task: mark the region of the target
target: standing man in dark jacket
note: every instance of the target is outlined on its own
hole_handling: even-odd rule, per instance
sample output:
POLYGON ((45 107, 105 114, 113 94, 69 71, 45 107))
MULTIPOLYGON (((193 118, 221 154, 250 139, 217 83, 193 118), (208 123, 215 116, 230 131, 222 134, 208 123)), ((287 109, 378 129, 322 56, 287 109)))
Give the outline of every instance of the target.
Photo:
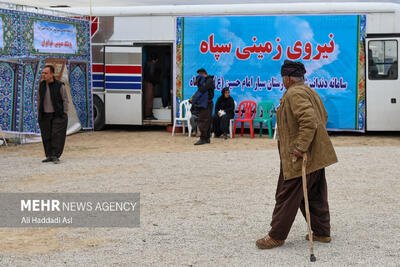
POLYGON ((39 89, 37 95, 38 119, 46 158, 41 162, 52 162, 56 164, 59 163, 59 159, 63 151, 65 143, 68 120, 68 98, 64 83, 55 79, 53 65, 47 65, 43 67, 42 76, 42 80, 39 85, 39 89))
POLYGON ((233 98, 230 95, 230 91, 228 87, 226 87, 221 91, 221 95, 218 99, 215 106, 215 111, 213 119, 213 130, 216 138, 223 134, 224 139, 227 139, 227 135, 229 132, 229 125, 230 119, 234 118, 234 110, 235 106, 233 98))
POLYGON ((215 90, 214 76, 209 76, 204 68, 200 68, 202 69, 197 70, 198 75, 205 77, 206 79, 205 83, 201 86, 199 88, 200 93, 208 92, 208 101, 207 108, 200 107, 199 112, 198 125, 200 132, 200 139, 193 145, 200 145, 210 143, 211 128, 212 114, 213 106, 214 88, 215 90))

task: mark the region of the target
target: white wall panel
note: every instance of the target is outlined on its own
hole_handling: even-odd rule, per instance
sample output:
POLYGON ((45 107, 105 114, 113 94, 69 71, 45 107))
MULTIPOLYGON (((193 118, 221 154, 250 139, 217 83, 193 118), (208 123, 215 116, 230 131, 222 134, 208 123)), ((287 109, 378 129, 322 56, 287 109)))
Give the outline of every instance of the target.
POLYGON ((395 20, 395 13, 373 13, 367 15, 367 32, 368 34, 375 33, 395 33, 396 23, 400 22, 395 20))
POLYGON ((125 41, 129 40, 136 41, 171 41, 175 40, 175 22, 174 17, 170 16, 166 16, 158 17, 146 16, 148 17, 114 17, 114 33, 109 41, 125 41))

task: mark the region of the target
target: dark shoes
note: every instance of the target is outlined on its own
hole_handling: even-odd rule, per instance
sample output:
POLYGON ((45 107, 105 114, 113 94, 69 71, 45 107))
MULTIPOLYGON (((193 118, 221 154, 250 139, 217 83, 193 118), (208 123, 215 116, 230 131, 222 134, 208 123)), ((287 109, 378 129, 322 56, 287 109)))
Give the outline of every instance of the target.
POLYGON ((42 160, 42 163, 52 162, 53 160, 53 158, 51 157, 47 157, 46 159, 42 160))
POLYGON ((55 164, 61 163, 60 162, 59 158, 55 156, 50 156, 52 157, 47 157, 46 159, 42 160, 42 163, 53 162, 55 164))
POLYGON ((143 119, 145 120, 159 120, 155 117, 154 116, 153 114, 152 116, 148 116, 143 119))
MULTIPOLYGON (((225 139, 228 139, 227 134, 225 133, 221 136, 225 139)), ((214 138, 218 138, 222 135, 214 135, 214 138)))
POLYGON ((201 138, 193 145, 198 145, 209 144, 210 142, 210 138, 201 138))
MULTIPOLYGON (((315 241, 325 243, 330 243, 331 241, 331 237, 327 236, 317 236, 313 234, 313 241, 315 241)), ((305 238, 307 239, 305 240, 309 240, 309 235, 307 234, 305 238)))
POLYGON ((277 240, 272 238, 268 235, 256 241, 256 246, 260 249, 270 249, 283 245, 285 241, 283 240, 277 240))
POLYGON ((206 143, 205 139, 201 138, 193 145, 201 145, 206 144, 206 143))

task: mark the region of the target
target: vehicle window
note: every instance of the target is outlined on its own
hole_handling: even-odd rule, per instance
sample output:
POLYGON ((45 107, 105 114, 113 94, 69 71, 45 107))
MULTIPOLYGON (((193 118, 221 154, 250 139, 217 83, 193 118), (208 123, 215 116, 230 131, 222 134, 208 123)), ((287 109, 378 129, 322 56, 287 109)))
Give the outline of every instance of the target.
POLYGON ((398 50, 397 46, 398 46, 397 40, 380 40, 378 41, 370 41, 368 47, 368 78, 371 80, 394 80, 398 78, 398 50))

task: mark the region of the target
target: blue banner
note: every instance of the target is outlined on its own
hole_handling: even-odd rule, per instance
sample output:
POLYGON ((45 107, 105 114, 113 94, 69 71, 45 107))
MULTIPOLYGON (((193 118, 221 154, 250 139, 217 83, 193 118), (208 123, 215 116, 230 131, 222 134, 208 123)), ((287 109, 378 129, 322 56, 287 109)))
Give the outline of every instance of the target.
POLYGON ((34 23, 34 48, 38 50, 39 52, 44 53, 72 54, 75 54, 77 50, 77 34, 75 26, 71 24, 65 24, 39 20, 34 23))
MULTIPOLYGON (((353 130, 357 128, 357 101, 359 32, 360 28, 358 15, 311 15, 309 16, 247 16, 225 17, 185 17, 183 25, 183 98, 188 100, 197 89, 194 83, 197 69, 202 67, 206 69, 209 75, 215 75, 216 89, 220 91, 224 87, 230 87, 232 96, 238 104, 244 100, 253 100, 258 103, 265 100, 273 100, 277 106, 284 92, 280 69, 285 59, 304 62, 307 72, 305 76, 307 84, 316 90, 321 97, 329 114, 327 129, 353 130)), ((214 102, 221 95, 216 91, 214 102)))

